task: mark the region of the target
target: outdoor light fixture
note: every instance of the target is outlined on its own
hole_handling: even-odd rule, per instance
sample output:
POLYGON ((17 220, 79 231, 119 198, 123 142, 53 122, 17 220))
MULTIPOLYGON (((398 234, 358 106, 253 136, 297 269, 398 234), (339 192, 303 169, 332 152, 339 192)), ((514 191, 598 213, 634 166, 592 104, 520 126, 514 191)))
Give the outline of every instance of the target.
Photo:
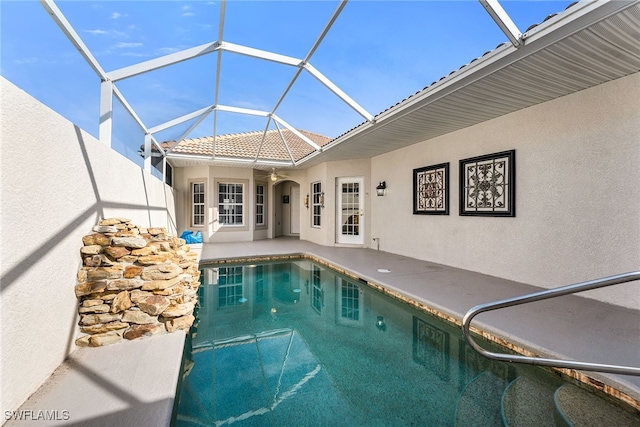
POLYGON ((384 320, 383 316, 377 316, 376 327, 379 331, 384 332, 386 329, 386 324, 384 321, 384 320))
POLYGON ((307 194, 304 200, 304 203, 307 209, 309 209, 309 195, 307 194))
POLYGON ((325 194, 326 193, 322 192, 319 197, 319 202, 321 207, 324 208, 325 206, 324 207, 325 194))
POLYGON ((272 182, 274 182, 278 180, 278 177, 274 170, 270 175, 270 178, 272 182))
POLYGON ((385 194, 386 186, 386 182, 382 180, 376 188, 377 196, 384 196, 385 194))

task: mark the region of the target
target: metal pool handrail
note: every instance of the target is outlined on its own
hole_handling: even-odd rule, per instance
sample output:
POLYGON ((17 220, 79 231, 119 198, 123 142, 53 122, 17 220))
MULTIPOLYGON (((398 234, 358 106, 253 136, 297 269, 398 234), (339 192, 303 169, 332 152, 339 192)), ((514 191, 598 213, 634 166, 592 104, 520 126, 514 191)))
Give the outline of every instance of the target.
POLYGON ((635 271, 565 286, 492 302, 475 306, 466 313, 462 322, 463 333, 468 344, 476 351, 485 357, 496 360, 535 365, 603 372, 619 374, 640 376, 640 368, 634 367, 593 363, 517 355, 490 352, 479 346, 471 336, 470 328, 472 319, 480 313, 552 298, 628 282, 640 279, 640 271, 635 271))

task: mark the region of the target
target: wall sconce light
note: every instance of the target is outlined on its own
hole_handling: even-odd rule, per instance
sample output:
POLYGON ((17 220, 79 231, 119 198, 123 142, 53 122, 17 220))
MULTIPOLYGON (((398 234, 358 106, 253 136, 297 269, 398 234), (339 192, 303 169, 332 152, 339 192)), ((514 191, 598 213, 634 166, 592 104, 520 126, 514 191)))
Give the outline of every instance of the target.
POLYGON ((304 200, 304 203, 307 209, 309 209, 309 195, 307 194, 304 200))
POLYGON ((319 202, 321 207, 324 208, 325 202, 324 204, 325 198, 325 193, 323 192, 322 191, 319 197, 319 202))
POLYGON ((386 182, 382 180, 376 188, 377 196, 384 196, 386 191, 386 182))
POLYGON ((380 331, 382 332, 386 331, 386 324, 384 320, 383 316, 377 316, 376 324, 376 328, 380 331))

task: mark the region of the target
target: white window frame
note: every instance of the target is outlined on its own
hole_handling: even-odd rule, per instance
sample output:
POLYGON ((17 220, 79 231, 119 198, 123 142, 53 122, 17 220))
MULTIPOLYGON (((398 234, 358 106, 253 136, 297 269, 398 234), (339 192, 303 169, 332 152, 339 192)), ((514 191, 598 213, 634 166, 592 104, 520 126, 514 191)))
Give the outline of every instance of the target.
POLYGON ((266 221, 267 217, 266 209, 267 185, 263 183, 257 183, 255 186, 256 190, 255 197, 255 226, 261 228, 267 225, 266 221), (258 222, 259 215, 262 216, 262 222, 258 222), (260 194, 257 189, 261 187, 263 192, 260 194), (261 210, 258 208, 262 208, 262 212, 258 212, 261 210))
POLYGON ((322 219, 322 206, 321 202, 322 190, 322 185, 321 181, 311 183, 311 226, 315 228, 321 228, 322 219), (317 218, 317 224, 315 223, 317 218))
POLYGON ((206 224, 206 180, 193 180, 189 182, 190 190, 190 226, 193 228, 204 228, 206 224), (196 202, 196 194, 202 196, 200 201, 196 202), (196 192, 196 186, 201 186, 201 191, 196 192), (196 218, 201 219, 201 224, 196 218))
POLYGON ((238 266, 234 267, 220 267, 218 275, 218 294, 217 296, 219 309, 238 306, 243 304, 241 300, 244 296, 244 272, 242 266, 238 266))
MULTIPOLYGON (((245 227, 245 221, 246 209, 245 205, 246 187, 245 183, 228 180, 221 180, 216 182, 216 193, 218 220, 219 226, 226 228, 241 228, 245 227), (223 199, 225 200, 229 200, 229 202, 220 201, 221 196, 221 186, 241 186, 241 202, 234 201, 230 201, 230 199, 223 199), (221 212, 229 209, 224 209, 224 206, 234 207, 241 207, 241 215, 234 212, 230 214, 232 217, 241 217, 241 222, 237 223, 238 222, 229 223, 221 221, 223 217, 229 215, 221 212)), ((237 196, 238 192, 228 193, 228 187, 227 188, 227 192, 223 193, 224 194, 237 196)))

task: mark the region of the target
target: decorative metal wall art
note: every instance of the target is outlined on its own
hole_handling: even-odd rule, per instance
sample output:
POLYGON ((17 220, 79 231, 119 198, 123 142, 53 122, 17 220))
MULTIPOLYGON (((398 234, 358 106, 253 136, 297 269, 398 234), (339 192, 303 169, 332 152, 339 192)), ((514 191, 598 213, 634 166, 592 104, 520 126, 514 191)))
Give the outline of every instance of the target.
POLYGON ((449 163, 440 164, 419 168, 413 170, 413 214, 449 215, 449 163))
POLYGON ((460 160, 460 195, 459 199, 460 215, 475 216, 498 216, 515 217, 515 150, 501 152, 460 160))

